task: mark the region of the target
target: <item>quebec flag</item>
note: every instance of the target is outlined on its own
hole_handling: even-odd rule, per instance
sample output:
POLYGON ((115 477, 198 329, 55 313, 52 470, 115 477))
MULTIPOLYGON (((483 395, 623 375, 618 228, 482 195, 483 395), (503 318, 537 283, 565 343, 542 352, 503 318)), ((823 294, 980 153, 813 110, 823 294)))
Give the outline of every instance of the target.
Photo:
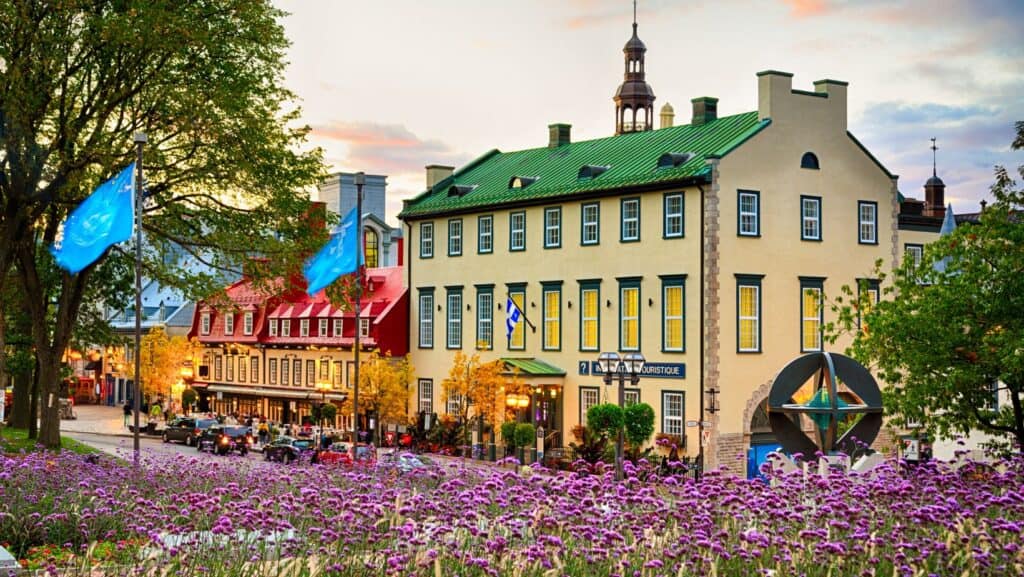
POLYGON ((64 225, 62 238, 58 247, 56 243, 50 249, 58 265, 72 274, 77 273, 94 262, 112 245, 130 239, 133 231, 134 211, 134 162, 113 178, 103 183, 71 213, 64 225))
POLYGON ((358 267, 357 262, 362 265, 364 261, 358 240, 358 226, 356 210, 354 207, 344 218, 337 233, 332 236, 321 250, 314 256, 306 261, 303 271, 308 286, 307 293, 312 295, 334 282, 340 276, 354 272, 358 267))
POLYGON ((506 320, 507 338, 510 339, 514 331, 516 325, 521 319, 522 314, 520 310, 513 301, 511 297, 507 298, 506 313, 506 320))

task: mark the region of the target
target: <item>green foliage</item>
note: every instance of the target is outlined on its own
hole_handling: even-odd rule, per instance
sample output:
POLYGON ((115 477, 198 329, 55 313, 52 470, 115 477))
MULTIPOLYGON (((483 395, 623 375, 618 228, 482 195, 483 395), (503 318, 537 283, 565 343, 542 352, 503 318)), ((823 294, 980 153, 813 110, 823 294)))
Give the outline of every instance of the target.
MULTIPOLYGON (((929 434, 948 437, 978 429, 1002 436, 1006 448, 1014 438, 1024 454, 1024 410, 1019 402, 1004 403, 997 411, 991 410, 994 383, 1017 399, 1024 388, 1024 257, 1024 193, 1004 168, 998 167, 992 191, 995 200, 974 224, 961 224, 952 235, 942 237, 927 246, 919 267, 907 260, 889 276, 877 269, 875 276, 887 284, 883 301, 870 306, 864 292, 845 287, 833 307, 839 316, 831 336, 832 342, 841 331, 856 334, 849 352, 859 360, 874 367, 875 374, 891 385, 884 392, 885 411, 900 424, 918 420, 929 434), (945 271, 935 270, 938 263, 945 263, 945 271)), ((1017 123, 1016 150, 1024 146, 1024 123, 1017 123)), ((1024 165, 1018 169, 1024 178, 1024 165)))
POLYGON ((506 421, 501 424, 500 430, 502 439, 506 446, 515 447, 515 434, 517 423, 514 421, 506 421))
POLYGON ((630 405, 624 409, 625 435, 627 440, 631 447, 637 450, 650 440, 655 430, 655 416, 653 408, 648 403, 639 403, 630 405))
POLYGON ((581 459, 590 464, 595 464, 604 460, 609 444, 607 437, 598 434, 589 428, 583 425, 578 425, 573 428, 572 433, 577 442, 570 442, 569 445, 576 453, 577 458, 581 459))
POLYGON ((536 443, 536 429, 534 425, 530 423, 521 423, 516 426, 514 435, 515 441, 515 445, 518 447, 524 447, 528 448, 532 446, 536 443))
POLYGON ((315 404, 312 411, 318 423, 321 419, 329 424, 333 423, 338 413, 338 407, 332 403, 315 404))
POLYGON ((624 413, 622 408, 615 404, 608 403, 591 406, 587 412, 587 427, 594 432, 599 435, 610 438, 617 435, 624 423, 624 413))
POLYGON ((199 396, 196 390, 192 387, 188 387, 182 391, 182 404, 186 407, 190 407, 194 405, 198 400, 199 396))

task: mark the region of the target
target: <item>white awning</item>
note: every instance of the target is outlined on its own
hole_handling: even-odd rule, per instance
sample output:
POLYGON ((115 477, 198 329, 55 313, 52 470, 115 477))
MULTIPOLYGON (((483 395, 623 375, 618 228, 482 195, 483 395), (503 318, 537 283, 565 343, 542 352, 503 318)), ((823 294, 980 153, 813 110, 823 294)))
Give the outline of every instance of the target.
MULTIPOLYGON (((301 399, 318 400, 322 398, 321 393, 313 389, 303 390, 295 390, 277 389, 271 388, 239 385, 210 384, 206 389, 210 391, 244 395, 297 399, 301 399)), ((327 398, 334 401, 343 401, 347 399, 347 394, 342 392, 327 393, 327 398)))

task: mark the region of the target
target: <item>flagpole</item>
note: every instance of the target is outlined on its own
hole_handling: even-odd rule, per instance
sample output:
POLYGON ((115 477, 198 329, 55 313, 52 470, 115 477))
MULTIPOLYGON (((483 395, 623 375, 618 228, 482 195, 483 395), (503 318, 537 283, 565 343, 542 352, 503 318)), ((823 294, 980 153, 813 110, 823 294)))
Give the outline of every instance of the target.
MULTIPOLYGON (((515 307, 519 310, 521 315, 523 319, 531 329, 535 332, 536 328, 534 324, 529 320, 523 308, 516 304, 508 292, 506 294, 508 301, 512 302, 515 307)), ((525 294, 524 292, 524 306, 525 304, 525 294)))
POLYGON ((133 434, 133 446, 134 464, 138 467, 140 454, 140 420, 141 398, 140 372, 141 362, 141 318, 142 314, 141 289, 142 233, 142 196, 141 192, 143 180, 143 146, 148 141, 145 133, 140 132, 133 135, 137 153, 136 165, 137 171, 134 194, 135 206, 134 215, 136 251, 135 258, 135 346, 133 396, 134 427, 133 434))
POLYGON ((362 265, 363 237, 362 202, 362 190, 365 183, 365 175, 362 171, 354 174, 354 183, 356 187, 356 203, 357 233, 356 240, 357 244, 356 265, 355 321, 354 356, 354 388, 353 395, 354 429, 355 437, 353 441, 354 445, 359 442, 359 405, 360 343, 361 321, 362 265))

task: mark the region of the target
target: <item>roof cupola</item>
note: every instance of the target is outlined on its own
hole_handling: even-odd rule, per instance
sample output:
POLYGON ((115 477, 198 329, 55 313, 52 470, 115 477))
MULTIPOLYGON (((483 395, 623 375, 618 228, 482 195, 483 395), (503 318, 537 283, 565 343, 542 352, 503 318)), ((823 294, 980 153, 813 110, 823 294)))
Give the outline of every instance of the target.
POLYGON ((624 47, 625 63, 624 82, 619 86, 613 99, 616 106, 616 134, 652 130, 654 118, 653 111, 655 96, 651 87, 645 82, 645 66, 644 62, 646 47, 637 35, 636 8, 636 0, 634 0, 633 34, 624 47))

